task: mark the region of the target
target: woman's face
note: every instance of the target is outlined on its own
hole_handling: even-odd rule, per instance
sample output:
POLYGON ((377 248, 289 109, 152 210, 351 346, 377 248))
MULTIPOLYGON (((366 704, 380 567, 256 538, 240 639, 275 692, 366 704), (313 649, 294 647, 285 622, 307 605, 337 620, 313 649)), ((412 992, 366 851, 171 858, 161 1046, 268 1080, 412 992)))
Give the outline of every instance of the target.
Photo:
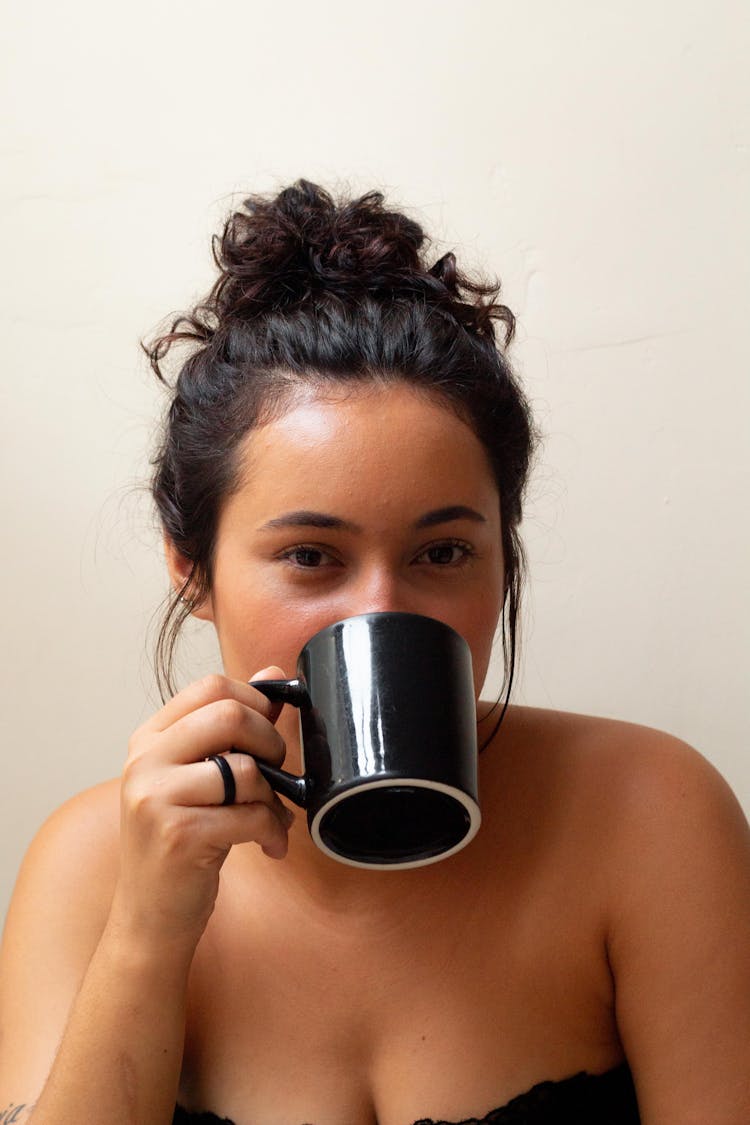
POLYGON ((448 623, 467 640, 472 653, 477 694, 484 682, 504 589, 499 495, 485 451, 471 429, 442 404, 401 384, 384 387, 368 385, 345 394, 326 388, 298 397, 280 417, 254 430, 246 441, 241 487, 226 500, 219 520, 210 599, 201 615, 210 617, 216 626, 227 676, 245 680, 264 667, 277 665, 293 676, 299 650, 316 631, 342 618, 371 611, 397 610, 426 615, 448 623))

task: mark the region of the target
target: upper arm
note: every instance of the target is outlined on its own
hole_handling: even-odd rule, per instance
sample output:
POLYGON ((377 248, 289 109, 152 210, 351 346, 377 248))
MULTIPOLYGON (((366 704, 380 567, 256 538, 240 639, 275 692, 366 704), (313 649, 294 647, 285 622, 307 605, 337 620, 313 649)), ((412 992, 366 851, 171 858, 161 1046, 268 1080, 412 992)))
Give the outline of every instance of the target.
POLYGON ((615 981, 617 1022, 623 1045, 634 1072, 644 1125, 745 1125, 750 1119, 750 830, 738 803, 723 779, 698 753, 669 737, 654 735, 653 746, 636 760, 620 806, 608 950, 615 981))
POLYGON ((0 1111, 11 1105, 31 1104, 40 1093, 53 1062, 73 1000, 104 927, 117 872, 118 811, 116 786, 109 782, 72 799, 49 819, 33 841, 22 866, 7 916, 0 953, 0 1111))

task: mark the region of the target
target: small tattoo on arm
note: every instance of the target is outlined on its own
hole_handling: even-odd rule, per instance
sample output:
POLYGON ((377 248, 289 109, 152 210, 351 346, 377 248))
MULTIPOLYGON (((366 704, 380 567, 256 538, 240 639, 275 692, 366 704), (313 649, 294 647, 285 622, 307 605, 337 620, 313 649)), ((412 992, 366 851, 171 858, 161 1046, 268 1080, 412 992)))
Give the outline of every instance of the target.
POLYGON ((26 1111, 32 1108, 28 1103, 19 1104, 12 1103, 4 1109, 0 1109, 0 1125, 14 1125, 21 1122, 26 1116, 26 1111))

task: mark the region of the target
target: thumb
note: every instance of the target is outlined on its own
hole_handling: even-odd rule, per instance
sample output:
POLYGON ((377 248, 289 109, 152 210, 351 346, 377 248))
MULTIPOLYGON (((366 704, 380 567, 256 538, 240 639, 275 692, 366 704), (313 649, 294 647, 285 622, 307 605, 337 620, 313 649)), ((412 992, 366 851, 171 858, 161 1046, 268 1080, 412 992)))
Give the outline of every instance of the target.
MULTIPOLYGON (((254 682, 272 680, 287 680, 285 672, 280 667, 272 665, 264 668, 253 674, 248 683, 252 686, 254 682)), ((275 723, 283 707, 283 702, 275 702, 271 701, 261 692, 259 692, 263 699, 263 712, 270 721, 275 723)))
POLYGON ((286 673, 279 667, 273 665, 264 668, 253 674, 249 681, 250 682, 262 680, 270 680, 287 679, 286 673))

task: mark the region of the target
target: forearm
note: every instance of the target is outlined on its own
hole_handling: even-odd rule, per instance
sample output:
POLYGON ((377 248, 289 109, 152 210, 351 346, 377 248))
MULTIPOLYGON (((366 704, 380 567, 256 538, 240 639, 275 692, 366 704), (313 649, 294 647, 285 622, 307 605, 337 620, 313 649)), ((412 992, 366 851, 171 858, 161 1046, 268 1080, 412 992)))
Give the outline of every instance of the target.
POLYGON ((72 1121, 95 1121, 115 1125, 164 1125, 171 1123, 180 1073, 184 1038, 186 986, 191 957, 187 951, 145 949, 108 929, 92 959, 71 1012, 50 1076, 30 1118, 34 1125, 59 1125, 72 1121))

